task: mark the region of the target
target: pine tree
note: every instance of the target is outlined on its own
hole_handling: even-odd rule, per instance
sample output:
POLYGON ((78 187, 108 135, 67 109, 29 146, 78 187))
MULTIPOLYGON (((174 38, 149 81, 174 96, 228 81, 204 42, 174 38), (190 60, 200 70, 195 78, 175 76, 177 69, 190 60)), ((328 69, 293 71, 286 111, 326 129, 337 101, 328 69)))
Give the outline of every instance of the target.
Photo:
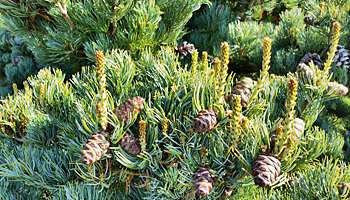
MULTIPOLYGON (((259 52, 261 70, 257 75, 236 80, 234 73, 228 73, 230 61, 238 46, 232 47, 229 42, 220 41, 220 55, 211 62, 207 52, 202 52, 202 60, 197 49, 191 52, 191 66, 182 66, 174 47, 144 48, 147 40, 140 39, 144 44, 135 45, 136 53, 131 49, 100 49, 92 52, 94 64, 84 67, 67 81, 62 69, 44 68, 23 83, 25 89, 14 88, 14 94, 0 100, 0 199, 217 199, 230 197, 238 199, 270 199, 274 198, 291 199, 343 198, 347 196, 350 173, 348 164, 342 161, 342 146, 350 143, 333 127, 325 128, 317 125, 317 118, 321 116, 326 102, 330 102, 345 93, 346 84, 342 86, 332 78, 333 61, 341 33, 341 24, 335 20, 331 25, 329 51, 322 70, 311 62, 294 72, 289 72, 286 76, 274 75, 269 72, 274 66, 272 60, 276 57, 273 39, 266 37, 253 39, 252 35, 246 36, 260 48, 251 51, 259 52)), ((71 28, 69 16, 61 16, 63 26, 71 28)), ((287 40, 294 37, 291 33, 280 39, 292 46, 297 44, 287 40)), ((46 8, 39 6, 38 18, 43 17, 46 8)), ((156 1, 160 8, 167 8, 166 1, 156 1)), ((149 1, 143 4, 136 2, 132 6, 150 6, 149 1)), ((13 6, 23 3, 19 1, 5 1, 13 6)), ((242 25, 238 22, 231 28, 239 30, 242 25)), ((51 1, 37 1, 49 7, 51 1)), ((246 27, 257 22, 242 23, 246 27)), ((56 9, 48 11, 61 15, 56 9)), ((285 16, 292 14, 286 11, 285 16)))
POLYGON ((53 66, 61 68, 70 75, 80 70, 81 66, 88 64, 95 60, 94 55, 96 50, 103 50, 104 52, 115 48, 127 50, 135 57, 140 56, 141 50, 145 48, 156 50, 161 46, 173 44, 178 39, 183 36, 184 32, 183 27, 192 15, 192 12, 198 9, 203 4, 210 3, 206 0, 184 1, 161 1, 157 0, 145 1, 128 0, 118 1, 101 1, 97 0, 89 1, 83 1, 77 0, 71 1, 65 0, 61 1, 51 0, 47 1, 37 0, 34 1, 22 0, 17 1, 8 0, 0 2, 1 10, 1 21, 5 28, 13 34, 25 38, 38 63, 44 66, 53 66))

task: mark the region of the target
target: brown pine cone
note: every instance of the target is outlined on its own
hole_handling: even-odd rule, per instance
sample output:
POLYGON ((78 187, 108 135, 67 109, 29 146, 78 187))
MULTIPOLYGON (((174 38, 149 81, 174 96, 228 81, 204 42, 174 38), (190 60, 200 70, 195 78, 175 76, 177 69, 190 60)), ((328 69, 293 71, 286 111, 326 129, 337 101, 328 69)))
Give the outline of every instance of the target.
POLYGON ((299 64, 296 69, 296 71, 299 76, 300 77, 305 78, 310 81, 308 82, 311 84, 312 84, 313 78, 313 72, 310 68, 309 65, 308 65, 304 63, 299 63, 299 64))
POLYGON ((299 118, 295 118, 293 121, 292 127, 291 128, 295 130, 295 135, 290 137, 294 140, 293 141, 295 144, 300 138, 303 132, 304 132, 305 124, 303 120, 299 118))
POLYGON ((118 142, 122 149, 126 152, 130 154, 135 155, 140 153, 141 147, 139 138, 135 137, 132 135, 126 133, 119 142, 118 142))
POLYGON ((99 132, 96 132, 89 138, 87 142, 84 146, 82 152, 82 156, 81 158, 83 164, 88 165, 97 161, 107 152, 107 148, 109 147, 109 143, 106 137, 109 134, 105 132, 97 131, 99 132))
POLYGON ((188 45, 186 41, 184 42, 180 45, 179 44, 176 48, 175 46, 175 54, 181 59, 183 59, 185 55, 186 56, 189 52, 190 53, 195 49, 194 45, 189 43, 188 45))
POLYGON ((252 168, 253 168, 254 183, 259 186, 264 187, 268 187, 272 185, 275 181, 280 173, 281 165, 280 161, 275 157, 271 155, 262 155, 264 154, 260 155, 254 160, 252 168))
MULTIPOLYGON (((249 102, 249 99, 251 95, 251 91, 255 84, 255 83, 251 78, 247 77, 245 77, 237 83, 235 87, 233 89, 231 94, 225 96, 225 102, 231 106, 232 97, 235 93, 235 95, 240 95, 241 97, 241 103, 242 107, 246 107, 249 102)), ((231 109, 233 109, 232 106, 231 109)))
POLYGON ((304 20, 305 23, 309 25, 313 25, 314 21, 315 23, 316 18, 312 17, 305 17, 304 20))
POLYGON ((206 167, 199 167, 196 171, 193 176, 193 184, 196 190, 196 194, 197 194, 203 197, 208 195, 211 191, 213 187, 215 180, 215 176, 208 170, 210 170, 209 166, 204 166, 206 167))
POLYGON ((348 88, 345 86, 341 84, 334 82, 329 82, 324 92, 325 94, 330 93, 329 95, 343 96, 347 94, 348 92, 348 88))
POLYGON ((129 122, 133 119, 129 119, 129 116, 131 113, 132 117, 133 117, 137 115, 143 108, 144 107, 145 99, 139 96, 135 96, 137 97, 130 98, 114 109, 113 113, 114 112, 119 120, 123 125, 124 126, 129 122))
POLYGON ((204 110, 200 111, 196 118, 194 120, 194 129, 198 132, 205 132, 210 131, 214 128, 217 123, 218 114, 215 111, 211 110, 207 109, 209 110, 204 110))
POLYGON ((318 66, 318 68, 322 70, 324 67, 323 61, 321 59, 319 54, 315 53, 311 54, 312 53, 308 53, 301 59, 300 63, 303 63, 307 65, 308 66, 310 65, 308 64, 312 61, 314 65, 318 66))

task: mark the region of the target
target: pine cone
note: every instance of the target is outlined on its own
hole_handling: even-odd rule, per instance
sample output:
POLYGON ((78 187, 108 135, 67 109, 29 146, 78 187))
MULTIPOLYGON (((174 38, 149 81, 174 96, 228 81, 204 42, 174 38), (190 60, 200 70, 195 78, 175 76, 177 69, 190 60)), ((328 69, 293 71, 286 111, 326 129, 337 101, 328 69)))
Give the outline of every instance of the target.
POLYGON ((141 149, 140 141, 139 138, 135 137, 132 135, 126 133, 119 142, 118 142, 122 149, 129 154, 135 155, 140 153, 141 149))
POLYGON ((194 129, 198 132, 205 132, 210 131, 214 128, 217 123, 218 114, 215 111, 211 110, 203 110, 201 111, 200 111, 196 118, 194 120, 194 129))
POLYGON ((336 66, 341 67, 344 69, 347 68, 349 68, 349 59, 350 61, 348 54, 348 50, 345 49, 344 46, 338 45, 337 48, 337 50, 334 57, 333 58, 334 63, 336 63, 336 66))
POLYGON ((296 71, 300 77, 305 77, 306 79, 311 81, 310 83, 310 85, 313 80, 313 72, 310 68, 308 64, 307 66, 305 63, 299 63, 299 64, 296 69, 296 71))
POLYGON ((207 166, 203 167, 199 167, 194 174, 193 179, 193 184, 196 190, 196 193, 201 196, 203 197, 208 195, 211 191, 213 187, 215 179, 215 176, 209 170, 211 169, 207 166))
POLYGON ((316 19, 317 18, 311 17, 305 17, 304 20, 305 23, 309 25, 313 25, 313 24, 316 19))
POLYGON ((308 53, 301 59, 300 63, 303 63, 307 65, 308 67, 310 62, 313 62, 314 65, 318 66, 318 68, 322 70, 324 67, 323 61, 320 59, 320 55, 319 55, 316 53, 310 54, 312 53, 308 53))
POLYGON ((137 97, 130 98, 114 109, 114 113, 115 113, 119 120, 123 125, 124 126, 133 119, 129 119, 129 115, 132 114, 134 118, 139 112, 139 111, 143 109, 143 104, 145 103, 145 99, 139 96, 135 96, 137 97))
POLYGON ((176 47, 175 48, 175 52, 177 56, 179 56, 180 59, 182 59, 188 54, 186 53, 190 53, 195 49, 194 45, 189 43, 188 45, 186 41, 184 42, 180 45, 176 47))
POLYGON ((84 146, 82 151, 82 155, 81 159, 83 164, 88 165, 97 161, 107 152, 107 148, 109 147, 109 143, 106 138, 105 136, 109 135, 107 134, 109 133, 99 131, 97 132, 96 132, 89 138, 87 142, 84 146))
POLYGON ((324 94, 331 93, 328 95, 332 95, 341 96, 346 95, 348 92, 348 88, 345 86, 341 84, 334 82, 329 82, 326 88, 324 93, 326 93, 324 94))
POLYGON ((295 130, 295 135, 293 136, 292 134, 290 137, 293 141, 295 143, 299 140, 303 132, 304 132, 305 124, 303 120, 299 118, 295 118, 293 121, 292 127, 291 128, 295 130))
POLYGON ((17 65, 20 60, 24 59, 24 57, 22 56, 18 56, 18 57, 14 59, 13 64, 13 65, 17 65))
POLYGON ((256 185, 263 187, 268 187, 272 185, 275 181, 279 174, 280 173, 281 165, 280 161, 275 157, 271 155, 260 155, 254 160, 253 165, 253 171, 254 181, 256 185))
POLYGON ((343 194, 345 191, 349 193, 347 195, 346 198, 349 198, 350 196, 350 192, 348 192, 350 189, 350 183, 344 182, 340 183, 339 183, 337 187, 339 192, 339 194, 343 194))
MULTIPOLYGON (((249 102, 249 99, 251 95, 251 91, 255 84, 253 80, 251 78, 247 77, 245 77, 237 83, 233 90, 231 94, 225 96, 225 102, 231 106, 232 97, 234 94, 242 96, 241 97, 241 101, 242 107, 246 107, 249 102)), ((234 108, 230 108, 232 109, 234 108)))

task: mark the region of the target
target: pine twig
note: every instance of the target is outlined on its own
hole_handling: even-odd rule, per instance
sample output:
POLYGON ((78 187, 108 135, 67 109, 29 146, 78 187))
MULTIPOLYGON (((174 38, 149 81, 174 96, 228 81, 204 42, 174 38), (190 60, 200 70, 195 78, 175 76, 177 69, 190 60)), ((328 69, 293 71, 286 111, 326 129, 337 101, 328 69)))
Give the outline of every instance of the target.
POLYGON ((56 5, 60 11, 62 15, 66 20, 70 26, 72 32, 73 31, 76 29, 74 24, 70 17, 69 16, 67 12, 67 7, 65 3, 63 3, 63 8, 60 2, 58 1, 57 0, 56 5))

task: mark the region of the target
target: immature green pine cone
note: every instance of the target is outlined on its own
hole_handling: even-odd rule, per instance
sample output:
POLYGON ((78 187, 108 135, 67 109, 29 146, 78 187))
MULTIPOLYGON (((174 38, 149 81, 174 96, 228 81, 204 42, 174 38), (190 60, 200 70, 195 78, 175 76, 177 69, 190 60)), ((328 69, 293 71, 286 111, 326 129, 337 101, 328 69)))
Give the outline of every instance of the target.
POLYGON ((198 132, 205 132, 210 131, 214 128, 217 123, 218 114, 215 111, 211 110, 207 109, 209 110, 204 110, 200 111, 196 118, 194 120, 194 129, 198 132))
POLYGON ((131 119, 129 119, 129 114, 136 114, 132 116, 135 117, 139 112, 139 111, 143 109, 145 101, 145 99, 139 96, 135 96, 137 97, 130 98, 114 109, 114 111, 113 111, 116 115, 120 122, 121 123, 125 126, 131 119))
POLYGON ((193 179, 193 184, 196 190, 196 194, 197 194, 203 197, 207 196, 211 191, 213 187, 215 179, 215 176, 209 170, 211 169, 207 166, 203 167, 199 167, 194 174, 193 179))
POLYGON ((85 165, 88 165, 97 161, 107 152, 107 148, 108 148, 110 144, 105 136, 109 134, 105 132, 97 131, 99 132, 96 132, 89 138, 87 142, 84 146, 82 151, 82 155, 81 160, 85 165))
POLYGON ((126 133, 119 142, 118 142, 122 149, 126 152, 133 155, 139 154, 141 150, 141 147, 139 138, 135 137, 132 135, 126 133))
POLYGON ((279 160, 275 157, 271 155, 260 155, 254 160, 253 165, 253 169, 254 183, 259 186, 264 187, 268 187, 272 185, 275 181, 279 175, 281 168, 281 164, 279 160))

